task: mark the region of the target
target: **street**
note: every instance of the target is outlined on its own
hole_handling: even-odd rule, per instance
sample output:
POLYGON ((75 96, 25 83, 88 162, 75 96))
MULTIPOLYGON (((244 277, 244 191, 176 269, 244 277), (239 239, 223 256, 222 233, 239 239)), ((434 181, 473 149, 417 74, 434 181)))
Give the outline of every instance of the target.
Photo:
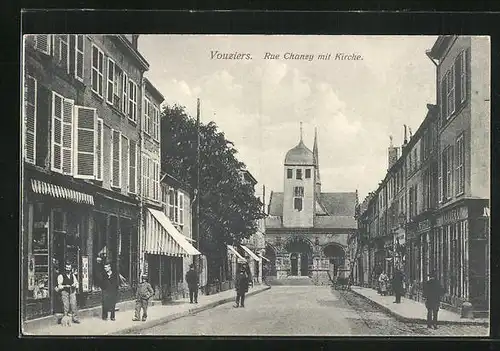
POLYGON ((349 291, 336 291, 324 286, 276 286, 265 292, 249 297, 245 304, 245 308, 234 308, 232 302, 155 327, 137 332, 137 335, 272 335, 298 336, 315 335, 319 336, 372 335, 381 335, 402 336, 406 335, 437 336, 469 336, 486 335, 489 328, 478 326, 469 326, 441 325, 438 330, 429 330, 424 324, 403 323, 386 314, 360 297, 349 291))

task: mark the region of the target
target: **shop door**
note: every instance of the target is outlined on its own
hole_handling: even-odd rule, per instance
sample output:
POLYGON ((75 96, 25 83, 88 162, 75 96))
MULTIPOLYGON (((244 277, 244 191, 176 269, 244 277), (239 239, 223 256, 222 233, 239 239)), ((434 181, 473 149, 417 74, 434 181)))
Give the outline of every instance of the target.
POLYGON ((290 257, 291 269, 291 275, 293 276, 297 276, 298 274, 298 257, 297 253, 292 253, 290 257))
POLYGON ((308 266, 309 262, 307 253, 301 253, 301 276, 307 276, 308 274, 308 266))

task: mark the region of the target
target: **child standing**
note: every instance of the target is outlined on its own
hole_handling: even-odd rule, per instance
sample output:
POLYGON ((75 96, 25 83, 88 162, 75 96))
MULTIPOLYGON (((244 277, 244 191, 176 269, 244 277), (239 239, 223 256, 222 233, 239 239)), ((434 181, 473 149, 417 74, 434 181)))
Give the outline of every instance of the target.
POLYGON ((142 321, 146 321, 147 317, 147 312, 149 300, 154 294, 154 290, 150 284, 147 280, 147 275, 143 274, 141 277, 141 284, 140 282, 137 288, 136 297, 135 315, 132 321, 139 321, 140 317, 141 307, 143 311, 142 321))

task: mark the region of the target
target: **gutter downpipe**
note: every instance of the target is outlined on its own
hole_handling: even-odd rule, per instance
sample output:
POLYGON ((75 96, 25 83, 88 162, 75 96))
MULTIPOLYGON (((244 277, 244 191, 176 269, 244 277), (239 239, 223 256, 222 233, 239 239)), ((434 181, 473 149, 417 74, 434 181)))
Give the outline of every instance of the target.
POLYGON ((140 191, 139 195, 140 199, 140 225, 139 238, 138 242, 139 246, 138 250, 139 252, 139 267, 140 265, 138 281, 140 281, 140 275, 144 274, 146 265, 145 260, 144 246, 145 240, 145 230, 144 207, 144 200, 142 182, 142 175, 143 167, 142 163, 143 159, 144 141, 143 118, 143 106, 145 86, 144 75, 141 79, 140 110, 140 119, 139 123, 140 131, 139 135, 140 143, 139 162, 135 162, 141 165, 139 174, 141 175, 137 181, 140 186, 140 191))

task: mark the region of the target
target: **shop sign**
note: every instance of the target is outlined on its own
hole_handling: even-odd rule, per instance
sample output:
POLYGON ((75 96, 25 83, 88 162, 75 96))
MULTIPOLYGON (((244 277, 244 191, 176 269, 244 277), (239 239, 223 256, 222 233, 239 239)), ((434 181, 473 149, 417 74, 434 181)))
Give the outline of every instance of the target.
POLYGON ((419 222, 417 226, 417 231, 420 232, 427 231, 430 227, 431 226, 430 219, 426 219, 424 220, 419 222))
POLYGON ((467 219, 468 214, 467 207, 458 207, 445 212, 441 217, 439 223, 439 225, 454 223, 460 220, 467 219))
POLYGON ((83 256, 81 257, 82 265, 82 291, 84 292, 88 292, 89 290, 89 267, 88 256, 83 256))

